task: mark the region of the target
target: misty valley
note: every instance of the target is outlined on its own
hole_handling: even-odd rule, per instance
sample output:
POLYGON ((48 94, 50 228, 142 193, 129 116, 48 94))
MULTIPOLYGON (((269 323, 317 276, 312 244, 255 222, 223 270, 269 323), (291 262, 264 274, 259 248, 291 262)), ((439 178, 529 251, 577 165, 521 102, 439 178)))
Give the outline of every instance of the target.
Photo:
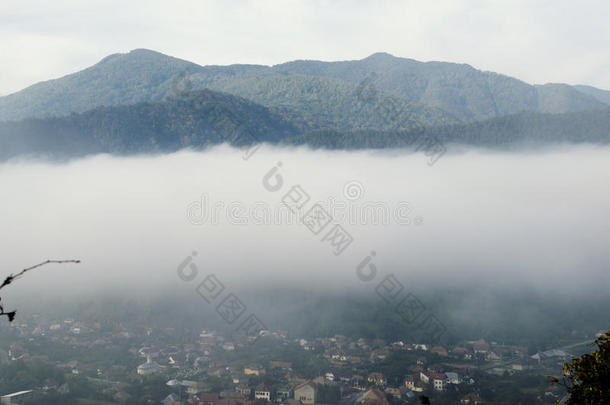
POLYGON ((608 77, 606 5, 493 4, 398 2, 298 2, 210 2, 105 4, 0 5, 6 62, 0 68, 0 241, 3 272, 0 279, 0 404, 327 405, 610 405, 610 95, 608 77))
POLYGON ((557 374, 570 356, 584 354, 607 323, 609 301, 606 248, 608 192, 604 186, 610 175, 605 167, 610 149, 594 147, 558 147, 530 154, 520 152, 466 151, 449 153, 431 169, 424 153, 353 151, 348 153, 262 146, 246 160, 248 150, 221 146, 202 152, 187 151, 161 156, 114 157, 105 155, 63 162, 15 161, 3 165, 3 207, 13 215, 4 219, 2 245, 13 254, 7 259, 15 269, 34 251, 43 256, 68 255, 84 259, 80 265, 41 269, 3 290, 3 300, 18 309, 14 322, 2 326, 2 390, 38 388, 30 400, 45 403, 77 403, 84 398, 111 403, 146 403, 157 398, 261 402, 256 393, 269 391, 270 401, 290 401, 293 387, 311 383, 319 403, 352 403, 372 394, 383 402, 410 403, 423 393, 439 404, 465 399, 499 401, 509 400, 553 403, 561 395, 546 376, 557 374), (445 375, 437 388, 424 381, 428 372, 445 375), (21 199, 26 182, 30 199, 21 199))

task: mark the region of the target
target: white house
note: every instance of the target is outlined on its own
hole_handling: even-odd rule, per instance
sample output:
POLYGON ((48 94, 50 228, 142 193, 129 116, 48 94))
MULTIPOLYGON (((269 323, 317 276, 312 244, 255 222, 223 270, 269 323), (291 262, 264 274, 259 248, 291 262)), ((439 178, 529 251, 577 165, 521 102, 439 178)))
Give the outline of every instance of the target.
POLYGON ((261 384, 255 388, 255 399, 263 399, 269 401, 270 399, 270 390, 265 386, 261 384))
POLYGON ((307 405, 314 405, 316 402, 317 387, 313 382, 308 381, 294 387, 294 399, 301 401, 302 404, 307 405))
POLYGON ((148 375, 153 374, 159 372, 163 370, 163 367, 159 365, 159 364, 152 360, 150 356, 147 356, 147 360, 146 363, 142 364, 137 367, 137 373, 140 375, 148 375))
POLYGON ((421 381, 427 384, 432 384, 434 390, 439 391, 445 391, 447 382, 447 377, 445 373, 435 373, 426 371, 428 372, 420 372, 420 377, 421 381))

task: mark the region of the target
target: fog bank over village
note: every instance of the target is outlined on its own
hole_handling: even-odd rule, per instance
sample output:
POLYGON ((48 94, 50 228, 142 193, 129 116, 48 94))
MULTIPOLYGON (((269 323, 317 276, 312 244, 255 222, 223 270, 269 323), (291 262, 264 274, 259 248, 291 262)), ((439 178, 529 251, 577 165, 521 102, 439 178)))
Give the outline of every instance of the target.
MULTIPOLYGON (((163 156, 115 157, 103 155, 60 163, 13 161, 0 166, 1 210, 12 213, 2 218, 1 242, 7 254, 5 268, 17 270, 29 265, 34 251, 37 257, 74 257, 84 260, 79 267, 61 267, 43 270, 34 278, 22 280, 21 288, 48 295, 69 293, 76 284, 79 291, 113 290, 139 294, 182 288, 176 268, 194 252, 193 261, 203 272, 214 272, 243 289, 295 287, 322 290, 366 290, 355 269, 369 257, 381 274, 392 273, 426 288, 474 283, 536 286, 542 290, 601 292, 608 281, 607 237, 610 227, 607 211, 610 201, 609 148, 560 147, 535 153, 470 151, 447 154, 434 168, 427 166, 423 155, 404 151, 333 152, 263 147, 245 161, 242 150, 221 146, 202 152, 181 152, 163 156), (324 232, 309 227, 300 219, 317 203, 333 218, 324 232), (338 255, 326 233, 338 224, 351 240, 338 255), (296 194, 306 204, 295 210, 296 194)), ((27 301, 27 296, 13 297, 7 289, 7 298, 27 301)))

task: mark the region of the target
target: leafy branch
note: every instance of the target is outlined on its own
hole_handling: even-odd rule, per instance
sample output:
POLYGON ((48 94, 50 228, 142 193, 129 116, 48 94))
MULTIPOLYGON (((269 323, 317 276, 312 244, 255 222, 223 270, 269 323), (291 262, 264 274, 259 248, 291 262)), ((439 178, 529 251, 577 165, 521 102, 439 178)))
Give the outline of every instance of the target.
POLYGON ((561 380, 555 377, 550 378, 552 383, 562 386, 567 390, 569 397, 565 403, 568 405, 587 405, 610 404, 610 331, 607 331, 596 339, 594 343, 598 348, 591 353, 585 354, 578 358, 573 358, 570 363, 565 363, 563 367, 563 372, 561 380))
MULTIPOLYGON (((54 263, 55 264, 76 263, 80 263, 80 260, 47 260, 40 263, 26 268, 22 270, 16 274, 11 274, 8 276, 6 278, 0 286, 0 290, 24 275, 25 273, 48 264, 54 263)), ((6 316, 11 323, 14 319, 16 314, 16 310, 5 312, 4 307, 0 304, 0 316, 6 316)))

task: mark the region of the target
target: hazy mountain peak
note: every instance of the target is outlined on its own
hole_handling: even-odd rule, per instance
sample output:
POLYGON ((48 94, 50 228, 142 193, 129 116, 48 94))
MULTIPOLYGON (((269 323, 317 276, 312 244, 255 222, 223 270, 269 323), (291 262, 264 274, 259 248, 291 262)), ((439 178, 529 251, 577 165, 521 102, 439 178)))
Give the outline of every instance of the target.
POLYGON ((124 64, 131 64, 140 65, 154 63, 157 65, 173 64, 183 66, 199 66, 191 62, 171 56, 155 51, 143 48, 140 48, 129 51, 128 53, 117 53, 109 56, 103 59, 98 63, 90 67, 89 69, 98 66, 111 63, 124 64))
POLYGON ((403 58, 399 58, 389 53, 385 52, 376 52, 363 59, 364 60, 377 59, 401 59, 403 58))
POLYGON ((120 53, 109 55, 96 64, 78 72, 67 75, 61 78, 35 84, 19 92, 0 98, 0 120, 15 120, 32 117, 62 116, 75 112, 82 112, 103 105, 131 104, 142 101, 154 101, 162 99, 171 87, 170 80, 186 70, 199 68, 196 64, 146 49, 137 49, 127 53, 120 53))
POLYGON ((168 55, 163 54, 157 51, 152 50, 145 48, 137 48, 128 52, 128 54, 136 55, 149 54, 159 55, 162 56, 167 57, 168 55))
POLYGON ((111 61, 116 58, 120 58, 120 57, 125 54, 119 53, 113 53, 115 54, 111 54, 101 59, 97 64, 102 64, 107 63, 111 61))

